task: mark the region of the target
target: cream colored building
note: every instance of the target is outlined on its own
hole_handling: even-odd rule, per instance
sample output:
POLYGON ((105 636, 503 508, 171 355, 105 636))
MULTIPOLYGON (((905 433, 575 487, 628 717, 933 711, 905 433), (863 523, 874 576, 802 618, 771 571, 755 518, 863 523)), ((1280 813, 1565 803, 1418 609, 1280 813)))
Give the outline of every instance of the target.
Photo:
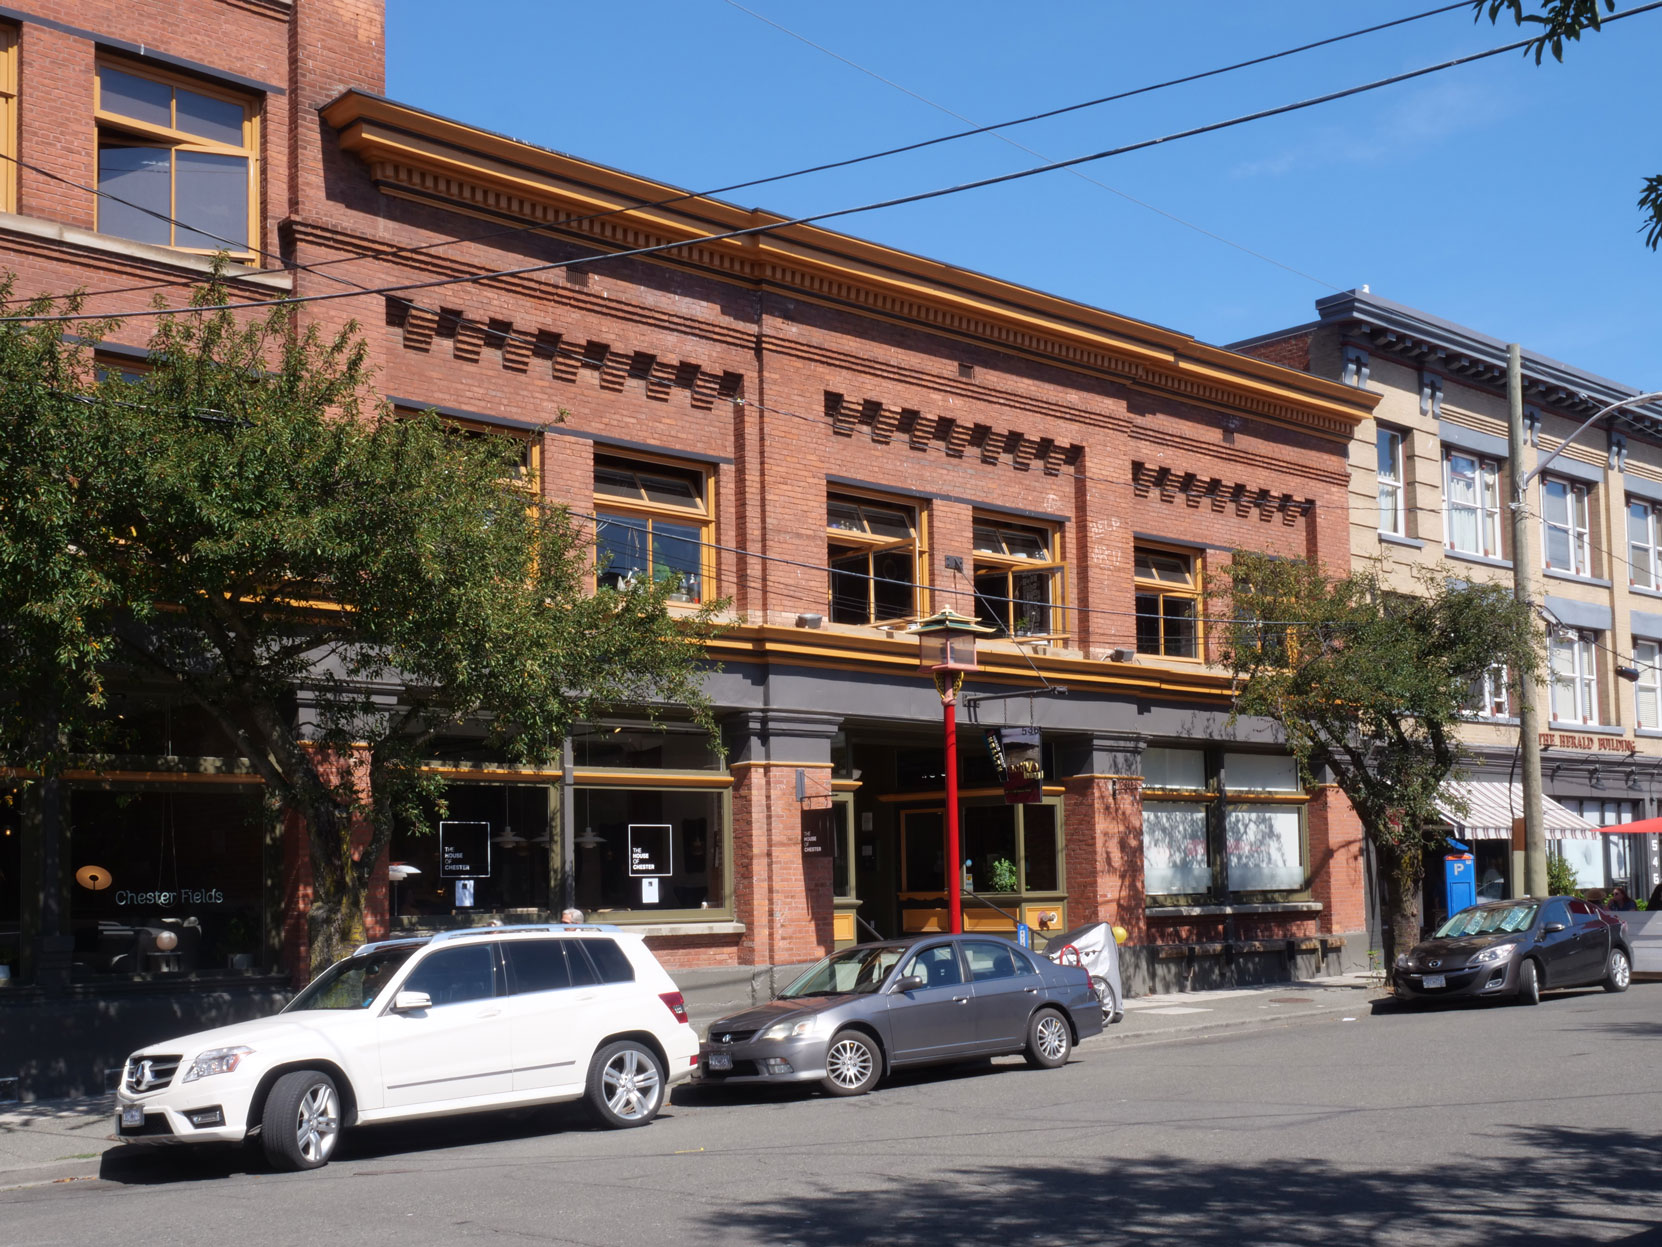
MULTIPOLYGON (((1526 441, 1521 468, 1527 474, 1563 446, 1528 487, 1527 504, 1550 671, 1539 690, 1544 793, 1600 828, 1655 816, 1662 798, 1662 404, 1648 404, 1603 418, 1564 445, 1582 422, 1606 405, 1642 392, 1526 350, 1523 354, 1526 441)), ((1432 568, 1465 580, 1512 584, 1511 480, 1508 459, 1505 342, 1361 290, 1319 299, 1315 321, 1234 344, 1234 348, 1381 395, 1373 417, 1359 424, 1350 453, 1350 552, 1355 564, 1380 559, 1390 580, 1412 589, 1415 569, 1432 568)), ((1507 806, 1518 778, 1516 696, 1498 670, 1474 693, 1466 742, 1472 753, 1470 777, 1507 806)), ((1662 879, 1659 836, 1568 831, 1553 838, 1587 888, 1623 884, 1643 899, 1662 879)), ((1480 893, 1509 894, 1514 879, 1508 829, 1492 814, 1456 829, 1474 849, 1480 893)), ((1436 909, 1441 890, 1430 885, 1427 898, 1436 909)))

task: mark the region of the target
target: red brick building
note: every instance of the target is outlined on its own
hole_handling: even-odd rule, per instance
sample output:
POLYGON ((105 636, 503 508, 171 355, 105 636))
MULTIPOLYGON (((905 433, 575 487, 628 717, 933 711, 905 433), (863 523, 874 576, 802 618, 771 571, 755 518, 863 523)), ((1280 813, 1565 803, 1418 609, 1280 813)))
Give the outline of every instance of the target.
MULTIPOLYGON (((688 603, 729 598, 733 625, 711 649, 725 757, 695 733, 656 732, 625 712, 575 737, 563 768, 515 772, 460 737, 431 761, 453 781, 451 818, 491 862, 462 888, 440 876, 435 829, 409 829, 377 921, 392 929, 548 915, 570 901, 613 921, 645 924, 665 963, 695 982, 740 979, 864 936, 934 928, 943 918, 941 709, 908 624, 949 606, 996 629, 965 689, 965 720, 1040 730, 1043 800, 1006 805, 973 722, 961 730, 964 840, 973 886, 999 908, 966 904, 969 923, 1008 931, 1013 913, 1037 928, 1111 917, 1131 930, 1133 980, 1144 985, 1284 974, 1350 942, 1348 958, 1366 955, 1359 831, 1341 796, 1305 787, 1265 724, 1229 721, 1228 679, 1209 663, 1205 580, 1240 547, 1348 562, 1346 447, 1373 396, 1122 316, 808 225, 716 238, 780 220, 386 101, 381 0, 30 0, 30 12, 3 11, 3 151, 18 161, 0 220, 0 262, 25 294, 87 288, 93 312, 179 299, 218 246, 233 251, 232 293, 245 300, 461 279, 453 284, 306 304, 308 319, 363 324, 385 399, 524 440, 526 481, 595 524, 600 576, 675 576, 688 603), (624 868, 634 850, 659 859, 650 885, 624 868)), ((125 771, 80 777, 57 880, 42 877, 38 850, 15 849, 0 921, 25 962, 39 889, 63 890, 74 980, 102 984, 183 967, 122 946, 119 931, 194 918, 194 980, 303 966, 303 838, 265 845, 250 817, 256 786, 238 759, 221 757, 185 705, 154 710, 154 748, 125 771), (74 871, 108 854, 112 888, 79 888, 74 871), (172 860, 164 887, 122 886, 172 860)), ((140 367, 146 324, 118 334, 140 367)))

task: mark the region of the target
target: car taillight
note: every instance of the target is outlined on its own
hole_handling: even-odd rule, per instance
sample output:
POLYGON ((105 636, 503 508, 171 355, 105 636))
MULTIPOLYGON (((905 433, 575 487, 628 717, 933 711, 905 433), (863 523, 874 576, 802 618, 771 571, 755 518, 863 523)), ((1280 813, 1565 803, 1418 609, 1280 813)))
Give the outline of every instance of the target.
POLYGON ((660 993, 660 998, 679 1022, 690 1025, 683 995, 679 992, 660 993))

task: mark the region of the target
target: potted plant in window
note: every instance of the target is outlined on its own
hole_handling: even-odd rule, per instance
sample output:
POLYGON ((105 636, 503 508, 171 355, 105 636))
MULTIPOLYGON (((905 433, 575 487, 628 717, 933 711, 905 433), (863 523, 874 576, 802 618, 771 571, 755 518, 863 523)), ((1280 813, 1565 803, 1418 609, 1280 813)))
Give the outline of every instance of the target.
POLYGON ((1008 858, 999 857, 992 859, 989 865, 988 877, 991 890, 995 893, 1013 893, 1018 890, 1019 882, 1018 874, 1014 863, 1008 858))

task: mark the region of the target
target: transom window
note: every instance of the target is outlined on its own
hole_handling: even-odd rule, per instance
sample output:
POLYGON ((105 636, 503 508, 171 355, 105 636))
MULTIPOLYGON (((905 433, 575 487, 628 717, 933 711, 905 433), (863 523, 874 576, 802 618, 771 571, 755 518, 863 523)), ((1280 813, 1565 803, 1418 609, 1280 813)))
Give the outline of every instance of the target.
POLYGON ((1554 477, 1545 477, 1542 481, 1542 495, 1545 567, 1584 576, 1592 575, 1592 561, 1589 528, 1588 487, 1582 483, 1554 477))
POLYGON ((1500 510, 1500 470, 1498 462, 1457 450, 1448 450, 1444 464, 1447 543, 1449 549, 1498 559, 1502 557, 1500 510))
POLYGON ((1134 573, 1137 651, 1141 653, 1183 658, 1198 658, 1200 654, 1199 612, 1200 586, 1194 559, 1191 555, 1137 546, 1134 550, 1134 573))
POLYGON ((1590 724, 1599 722, 1595 633, 1558 628, 1552 633, 1549 646, 1549 661, 1551 684, 1551 717, 1554 721, 1590 724))
POLYGON ((833 623, 866 624, 911 617, 917 613, 919 544, 916 512, 911 508, 880 501, 849 496, 830 495, 827 502, 828 562, 830 570, 830 612, 833 623))
POLYGON ((1376 434, 1376 460, 1378 508, 1378 531, 1398 536, 1405 535, 1403 436, 1400 431, 1379 425, 1376 434))
POLYGON ((206 252, 221 251, 252 259, 257 231, 257 104, 251 99, 188 79, 130 65, 103 63, 97 69, 98 183, 97 227, 100 232, 137 241, 206 252))
POLYGON ((597 583, 602 587, 620 589, 644 577, 669 585, 671 601, 702 602, 712 566, 707 568, 710 514, 706 473, 662 464, 596 456, 594 471, 597 524, 597 583))
POLYGON ((1629 583, 1640 588, 1655 589, 1662 588, 1662 564, 1658 557, 1658 524, 1657 507, 1653 504, 1630 498, 1628 504, 1629 583))
POLYGON ((1056 535, 1051 529, 1010 523, 980 516, 973 522, 974 576, 977 621, 1004 636, 1029 637, 1049 636, 1062 630, 1053 607, 1058 603, 1061 569, 1055 555, 1056 535))
POLYGON ((1637 726, 1649 729, 1662 729, 1662 647, 1656 640, 1634 640, 1633 661, 1639 672, 1639 678, 1635 685, 1636 717, 1637 726))

